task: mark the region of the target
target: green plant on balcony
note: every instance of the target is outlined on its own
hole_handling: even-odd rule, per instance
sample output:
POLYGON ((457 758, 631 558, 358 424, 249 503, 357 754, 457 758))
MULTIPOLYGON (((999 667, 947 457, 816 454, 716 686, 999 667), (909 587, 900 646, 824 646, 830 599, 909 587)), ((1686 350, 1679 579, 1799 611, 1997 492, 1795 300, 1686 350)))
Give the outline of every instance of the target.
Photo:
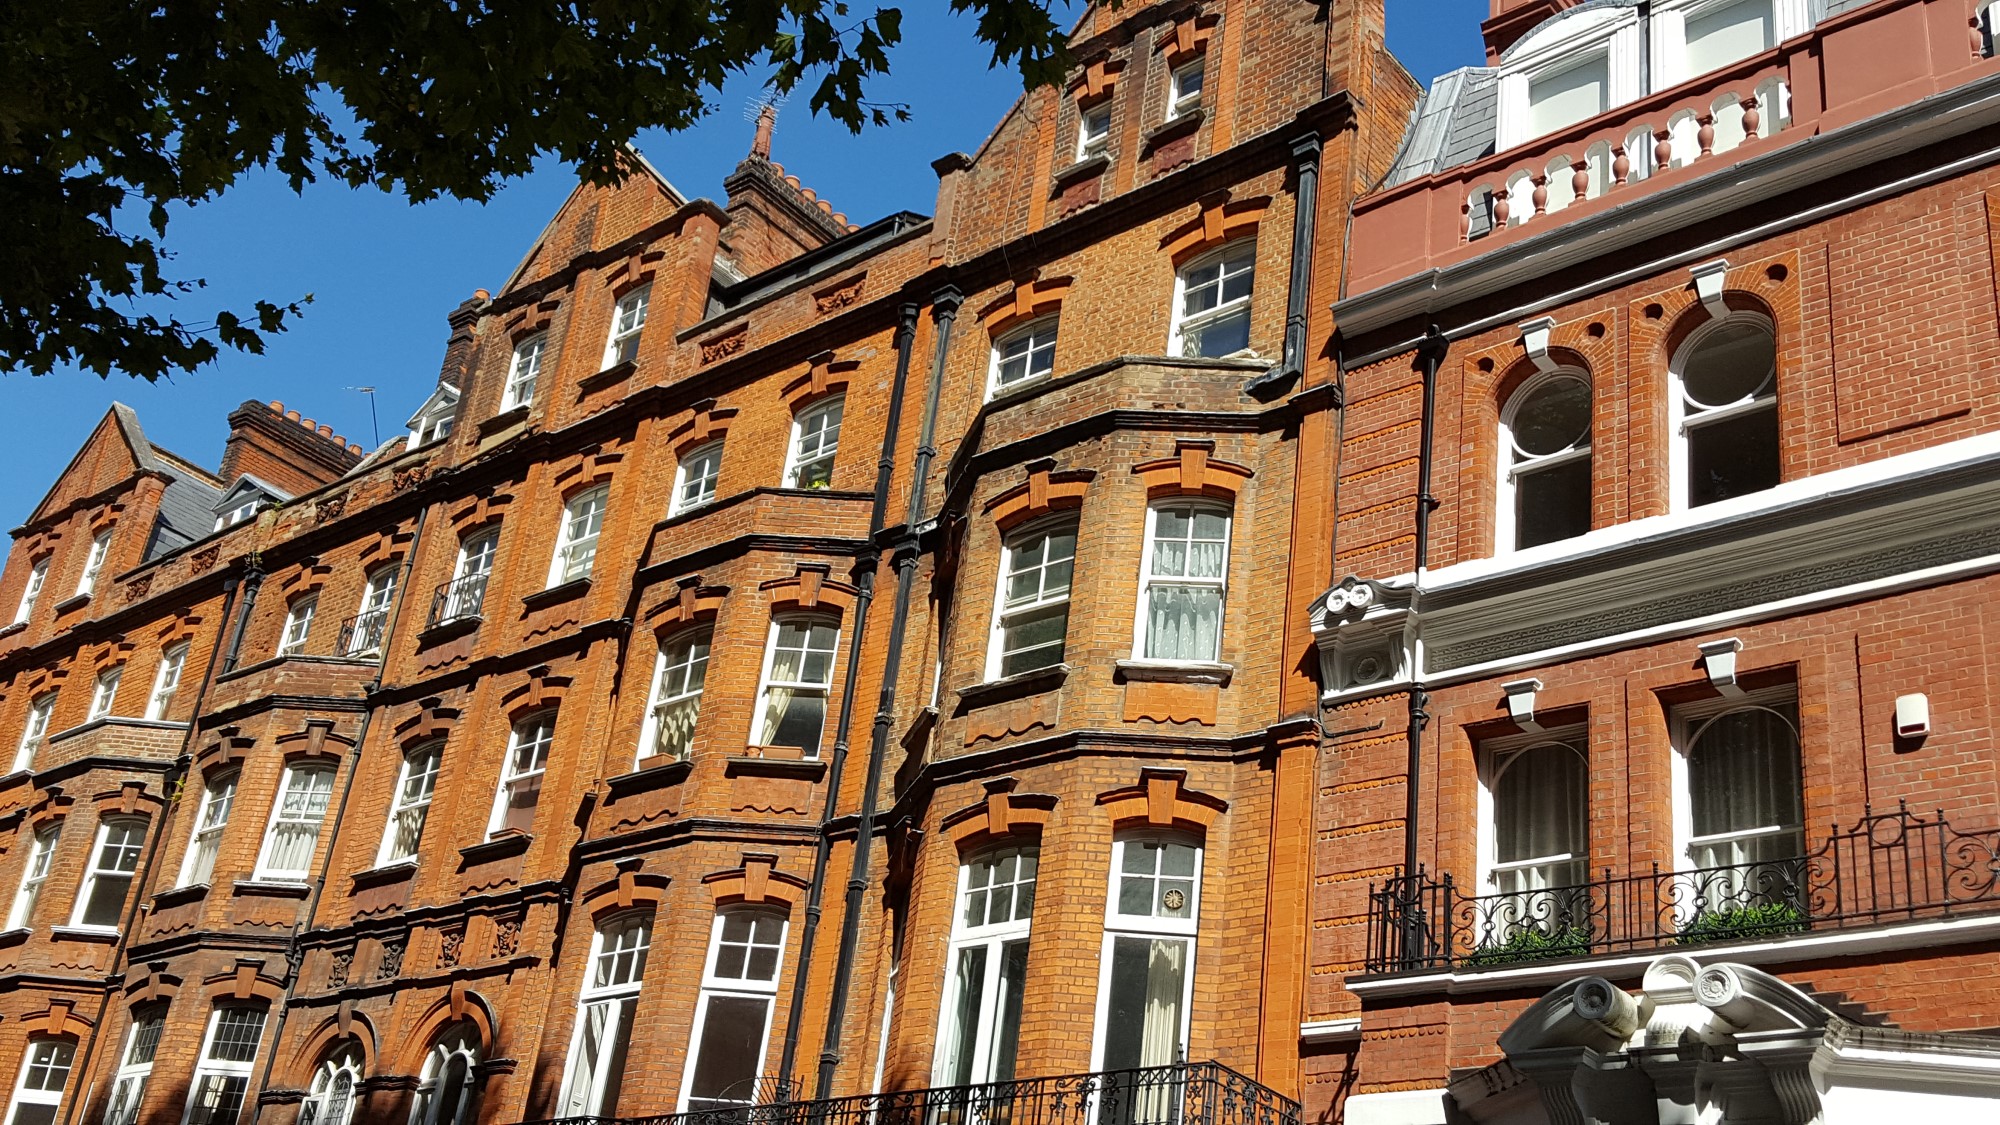
POLYGON ((1788 901, 1777 901, 1758 904, 1726 907, 1704 911, 1680 926, 1675 940, 1677 944, 1687 945, 1775 936, 1804 931, 1807 926, 1807 917, 1799 905, 1788 901))
POLYGON ((1548 931, 1531 925, 1514 928, 1501 940, 1484 945, 1461 959, 1463 966, 1476 968, 1588 955, 1590 949, 1589 937, 1583 929, 1572 926, 1548 931))

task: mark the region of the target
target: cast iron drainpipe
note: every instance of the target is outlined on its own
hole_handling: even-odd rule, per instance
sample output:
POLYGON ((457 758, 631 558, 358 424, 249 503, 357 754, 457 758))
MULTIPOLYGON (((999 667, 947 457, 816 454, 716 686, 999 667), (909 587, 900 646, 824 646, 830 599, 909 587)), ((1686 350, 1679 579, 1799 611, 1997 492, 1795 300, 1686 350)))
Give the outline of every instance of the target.
MULTIPOLYGON (((364 710, 356 733, 354 759, 348 768, 339 803, 333 811, 333 831, 328 837, 318 877, 312 881, 303 922, 303 928, 311 928, 338 845, 338 833, 359 767, 371 721, 378 708, 370 707, 364 710)), ((364 697, 380 686, 405 605, 410 576, 421 545, 430 504, 419 508, 410 546, 403 559, 388 623, 381 641, 375 678, 364 692, 364 697)), ((259 1097, 249 1125, 258 1125, 263 1107, 262 1093, 267 1087, 278 1054, 301 959, 297 950, 301 925, 295 925, 286 957, 284 987, 261 1076, 255 1088, 259 1097)))
POLYGON ((876 542, 886 522, 886 512, 919 306, 910 302, 899 306, 895 337, 896 365, 872 504, 869 546, 860 559, 857 596, 850 632, 849 653, 821 823, 819 829, 802 936, 776 1084, 778 1098, 787 1099, 797 1053, 807 985, 822 908, 825 878, 832 859, 830 827, 837 815, 839 795, 848 751, 854 698, 857 691, 860 655, 881 554, 876 542))
MULTIPOLYGON (((105 989, 93 1027, 93 1034, 78 1071, 87 1077, 100 1041, 111 994, 127 964, 126 956, 142 901, 146 898, 161 843, 168 836, 180 801, 172 799, 173 786, 184 778, 191 759, 191 746, 201 709, 214 678, 223 644, 213 646, 193 703, 188 726, 181 750, 162 779, 163 796, 167 798, 130 893, 131 901, 126 905, 112 964, 105 977, 105 989)), ((245 604, 254 602, 254 592, 264 576, 255 550, 251 551, 243 578, 232 576, 224 580, 224 602, 219 615, 226 624, 229 620, 239 584, 246 584, 245 604)), ((78 1106, 88 1101, 94 1094, 94 1085, 64 1106, 61 1125, 68 1125, 78 1106)), ((240 641, 242 626, 240 616, 235 634, 240 641)))
POLYGON ((955 287, 947 285, 933 295, 934 345, 925 414, 913 463, 909 500, 904 516, 905 530, 894 550, 897 585, 877 711, 874 718, 866 781, 856 822, 854 856, 846 889, 838 961, 830 995, 815 1096, 829 1097, 837 1064, 859 935, 860 912, 870 873, 877 800, 894 714, 902 649, 917 565, 929 466, 936 453, 935 428, 952 327, 963 297, 955 287))
MULTIPOLYGON (((1437 374, 1448 350, 1449 341, 1433 323, 1416 347, 1423 381, 1418 492, 1415 519, 1414 566, 1410 615, 1419 641, 1411 657, 1412 684, 1408 710, 1404 876, 1414 879, 1418 862, 1419 772, 1421 764, 1422 735, 1428 721, 1427 694, 1423 686, 1421 662, 1421 593, 1427 562, 1431 512, 1440 504, 1431 491, 1437 374)), ((1405 937, 1405 954, 1415 947, 1405 937)))

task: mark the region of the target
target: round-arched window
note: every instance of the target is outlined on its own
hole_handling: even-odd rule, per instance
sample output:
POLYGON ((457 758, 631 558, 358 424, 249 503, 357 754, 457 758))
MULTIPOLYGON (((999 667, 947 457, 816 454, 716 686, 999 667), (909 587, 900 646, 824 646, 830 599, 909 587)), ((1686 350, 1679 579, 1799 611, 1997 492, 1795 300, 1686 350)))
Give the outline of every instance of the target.
POLYGON ((478 1035, 472 1025, 461 1023, 446 1032, 428 1054, 421 1074, 411 1125, 463 1125, 472 1118, 471 1106, 476 1094, 476 1073, 480 1060, 478 1035))
POLYGON ((337 1050, 324 1061, 315 1073, 308 1095, 301 1109, 298 1125, 349 1125, 354 1115, 356 1088, 360 1079, 361 1059, 358 1049, 348 1046, 337 1050))
POLYGON ((1672 403, 1676 417, 1676 507, 1695 507, 1767 489, 1780 482, 1775 335, 1768 321, 1749 315, 1729 318, 1702 329, 1687 343, 1674 367, 1675 387, 1672 403))
POLYGON ((1592 386, 1584 373, 1564 370, 1535 379, 1518 390, 1510 399, 1501 420, 1503 454, 1499 543, 1502 549, 1523 549, 1580 535, 1590 529, 1592 458, 1592 386))
POLYGON ((1491 791, 1494 809, 1492 882, 1499 893, 1526 893, 1580 884, 1587 878, 1587 762, 1578 746, 1566 741, 1548 741, 1496 756, 1491 791))

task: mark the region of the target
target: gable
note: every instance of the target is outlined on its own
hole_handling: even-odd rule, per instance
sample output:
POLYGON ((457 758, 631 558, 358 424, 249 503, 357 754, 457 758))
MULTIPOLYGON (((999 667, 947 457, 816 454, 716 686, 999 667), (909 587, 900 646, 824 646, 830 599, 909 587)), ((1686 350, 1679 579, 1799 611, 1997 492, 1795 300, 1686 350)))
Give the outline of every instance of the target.
POLYGON ((28 522, 36 523, 85 498, 100 494, 153 467, 150 449, 130 409, 115 403, 91 433, 36 507, 28 522))
POLYGON ((652 225, 668 218, 683 206, 686 200, 652 165, 634 153, 639 168, 619 186, 603 187, 580 182, 538 236, 500 291, 500 295, 531 285, 562 270, 574 257, 614 245, 652 225))

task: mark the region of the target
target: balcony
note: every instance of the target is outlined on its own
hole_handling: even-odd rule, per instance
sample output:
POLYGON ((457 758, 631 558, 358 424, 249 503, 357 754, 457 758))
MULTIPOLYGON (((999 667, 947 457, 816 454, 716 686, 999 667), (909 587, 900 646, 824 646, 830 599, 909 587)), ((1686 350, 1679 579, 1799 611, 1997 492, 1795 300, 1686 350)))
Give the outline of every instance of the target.
POLYGON ((1220 1063, 1208 1062, 1029 1079, 978 1085, 878 1093, 839 1098, 730 1106, 677 1114, 625 1118, 571 1117, 529 1122, 523 1125, 1299 1125, 1299 1105, 1220 1063))
POLYGON ((429 613, 427 628, 433 629, 463 621, 477 620, 480 616, 490 575, 486 573, 471 573, 436 587, 429 613))
POLYGON ((365 611, 342 621, 335 652, 340 656, 350 658, 372 657, 379 653, 389 614, 387 607, 365 611))
POLYGON ((1701 869, 1602 877, 1584 884, 1491 895, 1463 895, 1449 874, 1436 879, 1423 870, 1371 887, 1365 974, 1444 970, 1475 971, 1576 957, 1838 931, 1902 921, 1934 921, 2000 911, 2000 827, 1963 833, 1950 825, 1941 811, 1927 818, 1900 807, 1895 813, 1865 815, 1852 829, 1834 832, 1803 856, 1701 869))

